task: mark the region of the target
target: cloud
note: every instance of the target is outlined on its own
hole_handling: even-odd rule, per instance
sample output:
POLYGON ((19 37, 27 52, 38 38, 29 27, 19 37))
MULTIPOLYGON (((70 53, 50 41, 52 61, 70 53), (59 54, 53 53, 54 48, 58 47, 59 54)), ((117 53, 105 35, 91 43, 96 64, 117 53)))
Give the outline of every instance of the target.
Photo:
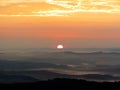
POLYGON ((40 3, 24 3, 14 4, 7 6, 2 6, 0 12, 2 13, 0 14, 7 15, 32 15, 41 14, 45 14, 49 13, 49 11, 61 10, 65 10, 68 8, 64 8, 64 7, 53 4, 51 4, 42 2, 40 3))
POLYGON ((36 2, 44 2, 48 0, 28 0, 30 1, 26 0, 0 0, 0 6, 4 6, 17 3, 23 3, 27 2, 25 3, 36 2))
POLYGON ((46 0, 46 1, 44 0, 30 0, 29 2, 26 0, 20 0, 22 1, 14 0, 1 0, 0 2, 1 7, 0 11, 1 15, 31 15, 48 16, 57 16, 61 15, 59 16, 70 15, 75 13, 84 12, 104 12, 111 13, 115 12, 119 13, 120 11, 120 1, 116 0, 94 0, 90 1, 82 0, 84 1, 78 0, 70 0, 72 1, 67 0, 63 1, 64 0, 60 1, 54 0, 50 2, 51 1, 46 0), (42 2, 44 1, 44 3, 42 2))

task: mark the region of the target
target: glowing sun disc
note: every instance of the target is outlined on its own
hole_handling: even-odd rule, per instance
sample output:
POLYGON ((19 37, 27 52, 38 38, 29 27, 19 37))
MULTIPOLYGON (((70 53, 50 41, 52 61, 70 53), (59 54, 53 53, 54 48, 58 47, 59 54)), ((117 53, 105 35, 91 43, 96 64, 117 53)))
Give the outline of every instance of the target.
POLYGON ((64 48, 63 45, 57 45, 57 49, 63 49, 64 48))

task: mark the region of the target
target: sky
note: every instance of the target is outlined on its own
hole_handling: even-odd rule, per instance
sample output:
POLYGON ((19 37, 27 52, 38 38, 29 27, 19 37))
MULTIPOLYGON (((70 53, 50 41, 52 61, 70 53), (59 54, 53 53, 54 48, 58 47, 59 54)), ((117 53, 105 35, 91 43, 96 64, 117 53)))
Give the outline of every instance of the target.
POLYGON ((120 20, 120 1, 118 0, 28 0, 0 0, 0 48, 55 48, 57 44, 62 44, 67 48, 119 48, 120 46, 120 24, 119 26, 120 20))

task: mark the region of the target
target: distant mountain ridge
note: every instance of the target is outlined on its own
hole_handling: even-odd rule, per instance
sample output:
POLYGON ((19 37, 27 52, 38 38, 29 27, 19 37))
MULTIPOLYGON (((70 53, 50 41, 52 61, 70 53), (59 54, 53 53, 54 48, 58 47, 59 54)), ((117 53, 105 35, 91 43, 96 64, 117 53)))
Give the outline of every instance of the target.
POLYGON ((77 75, 70 75, 57 73, 44 70, 40 70, 38 71, 17 71, 1 72, 0 75, 0 83, 16 83, 16 82, 18 83, 23 82, 21 83, 28 82, 33 82, 43 80, 45 80, 57 78, 63 78, 78 79, 82 79, 89 80, 100 81, 98 80, 103 81, 111 81, 111 80, 115 81, 119 81, 120 79, 120 77, 108 75, 97 74, 93 74, 77 75))

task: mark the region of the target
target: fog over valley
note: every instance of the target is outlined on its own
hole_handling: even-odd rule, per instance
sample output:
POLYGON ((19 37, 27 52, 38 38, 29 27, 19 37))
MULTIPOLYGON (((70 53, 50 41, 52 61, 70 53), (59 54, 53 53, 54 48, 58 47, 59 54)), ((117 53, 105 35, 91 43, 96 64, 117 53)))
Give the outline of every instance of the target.
MULTIPOLYGON (((62 51, 64 50, 58 51, 57 50, 49 51, 31 50, 18 50, 10 51, 6 50, 4 51, 0 51, 0 69, 1 73, 0 77, 3 77, 4 75, 5 79, 7 77, 10 82, 14 82, 17 80, 12 78, 10 80, 11 76, 15 77, 19 77, 32 78, 31 81, 52 79, 57 78, 65 78, 63 77, 70 78, 81 79, 83 78, 87 80, 97 80, 99 81, 104 80, 108 81, 115 80, 120 80, 120 70, 119 72, 120 66, 120 60, 119 62, 120 56, 120 54, 117 50, 116 52, 110 51, 103 52, 97 51, 88 52, 68 51, 62 51), (9 76, 9 74, 10 75, 10 79, 9 76)), ((0 82, 4 82, 7 81, 3 78, 2 79, 0 78, 0 82)), ((29 81, 29 79, 23 79, 23 81, 29 81)))

